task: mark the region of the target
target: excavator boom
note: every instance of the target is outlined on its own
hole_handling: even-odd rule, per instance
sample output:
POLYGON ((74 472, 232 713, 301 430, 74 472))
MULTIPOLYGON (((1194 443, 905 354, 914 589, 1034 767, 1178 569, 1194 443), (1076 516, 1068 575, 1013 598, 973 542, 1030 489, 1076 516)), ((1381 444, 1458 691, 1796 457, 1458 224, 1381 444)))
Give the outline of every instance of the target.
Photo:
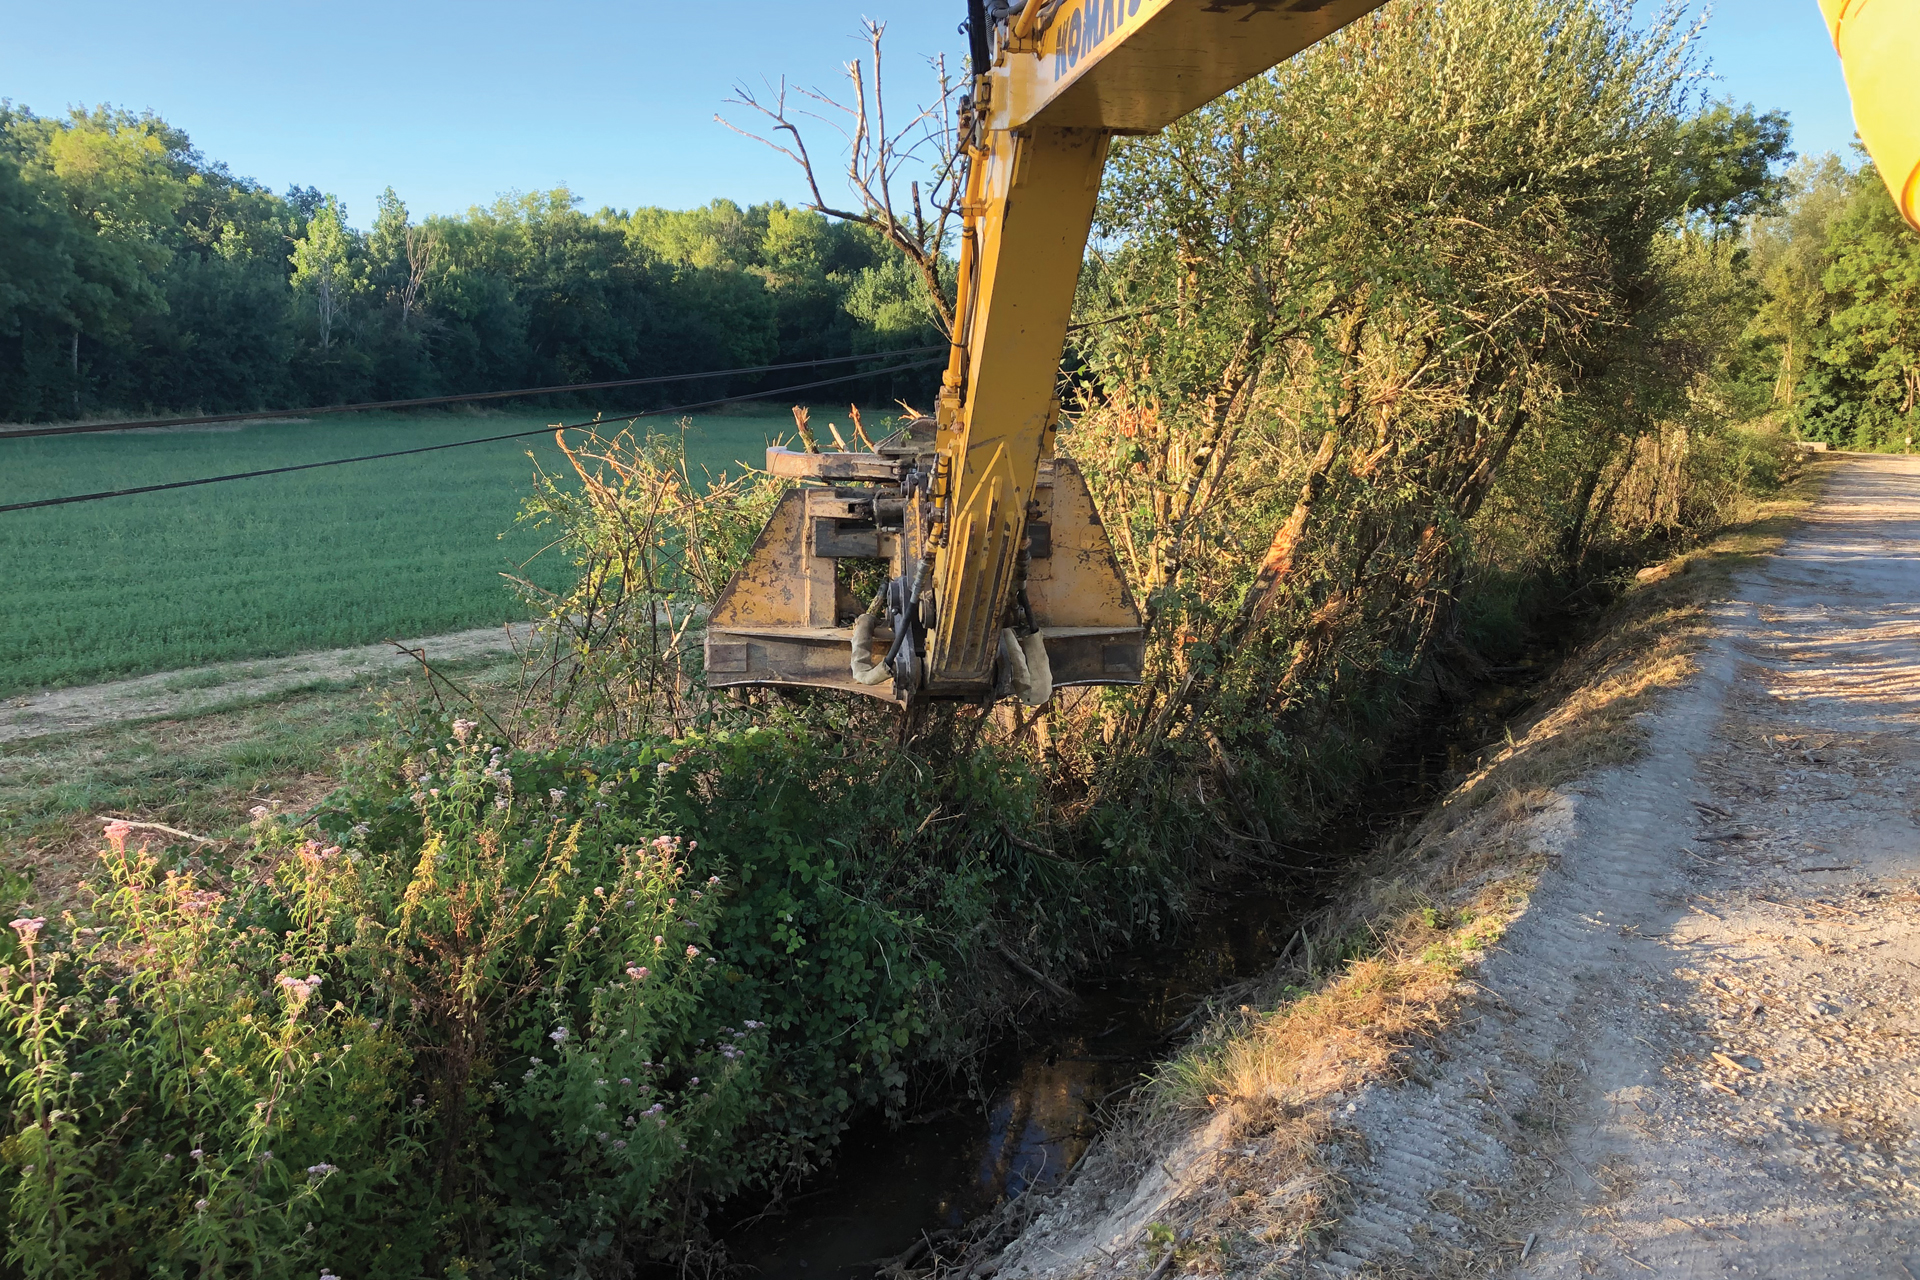
POLYGON ((807 482, 786 496, 743 569, 715 603, 707 629, 709 685, 807 685, 850 689, 906 702, 925 697, 979 699, 1014 693, 1036 704, 1061 685, 1138 682, 1143 664, 1144 627, 1086 486, 1070 459, 1053 457, 1059 365, 1109 144, 1114 135, 1153 133, 1379 6, 1380 0, 1030 0, 988 18, 980 0, 972 0, 977 75, 961 127, 967 167, 957 274, 957 323, 936 414, 865 454, 769 452, 769 469, 807 482), (870 604, 846 595, 840 559, 887 560, 890 586, 870 604))
POLYGON ((1915 87, 1916 66, 1920 66, 1920 4, 1910 0, 1819 0, 1843 66, 1858 131, 1905 220, 1920 231, 1920 94, 1915 87))

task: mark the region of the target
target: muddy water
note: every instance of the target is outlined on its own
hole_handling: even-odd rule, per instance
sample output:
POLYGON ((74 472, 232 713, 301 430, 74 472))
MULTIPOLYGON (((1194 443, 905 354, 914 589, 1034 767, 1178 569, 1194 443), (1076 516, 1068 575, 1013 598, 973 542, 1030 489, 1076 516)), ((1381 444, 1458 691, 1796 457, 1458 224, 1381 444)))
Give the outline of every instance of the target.
POLYGON ((1136 1084, 1203 999, 1226 982, 1257 972, 1278 957, 1297 928, 1303 897, 1244 893, 1184 930, 1178 941, 1127 955, 1117 969, 1076 990, 1084 1003, 1028 1035, 1039 1037, 1004 1065, 988 1104, 966 1099, 894 1130, 876 1122, 848 1134, 827 1174, 790 1202, 788 1214, 737 1229, 728 1242, 734 1260, 759 1268, 766 1280, 866 1280, 875 1260, 902 1252, 925 1233, 958 1226, 1025 1190, 1051 1187, 1073 1167, 1098 1131, 1101 1105, 1136 1084))

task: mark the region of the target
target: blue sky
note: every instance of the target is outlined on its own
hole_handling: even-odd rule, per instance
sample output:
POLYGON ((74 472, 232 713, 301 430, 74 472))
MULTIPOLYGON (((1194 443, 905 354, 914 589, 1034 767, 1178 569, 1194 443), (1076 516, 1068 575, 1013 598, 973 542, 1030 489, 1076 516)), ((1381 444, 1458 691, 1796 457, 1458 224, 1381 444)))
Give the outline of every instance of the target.
MULTIPOLYGON (((452 213, 505 192, 567 184, 589 205, 689 207, 721 194, 745 202, 802 194, 790 162, 712 122, 735 82, 785 75, 806 84, 834 84, 841 64, 862 50, 857 31, 863 14, 887 21, 896 83, 910 91, 928 53, 960 54, 960 0, 773 3, 762 0, 551 0, 538 4, 497 0, 335 0, 327 6, 232 0, 63 0, 0 0, 0 96, 43 113, 101 102, 154 111, 187 130, 206 154, 281 191, 295 182, 341 195, 356 225, 368 222, 377 192, 391 183, 415 213, 452 213)), ((1853 132, 1843 82, 1814 0, 1719 0, 1704 40, 1722 94, 1791 113, 1802 152, 1846 151, 1853 132)))

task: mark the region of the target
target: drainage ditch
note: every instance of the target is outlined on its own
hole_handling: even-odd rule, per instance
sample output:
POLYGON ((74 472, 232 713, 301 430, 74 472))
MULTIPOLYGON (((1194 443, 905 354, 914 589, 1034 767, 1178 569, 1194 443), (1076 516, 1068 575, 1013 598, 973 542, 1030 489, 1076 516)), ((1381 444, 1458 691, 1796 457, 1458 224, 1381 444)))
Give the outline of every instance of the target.
MULTIPOLYGON (((987 1100, 954 1096, 938 1109, 895 1127, 875 1117, 849 1131, 828 1167, 774 1214, 744 1222, 723 1234, 730 1258, 769 1280, 867 1280, 882 1260, 898 1256, 924 1238, 963 1228, 1012 1198, 1057 1186, 1085 1153, 1113 1107, 1196 1025, 1206 998, 1229 984, 1257 975, 1280 959, 1306 917, 1324 904, 1339 872, 1408 816, 1425 811, 1475 748, 1525 700, 1526 684, 1493 686, 1417 736, 1419 745, 1383 771, 1345 818, 1291 858, 1309 871, 1238 880, 1164 942, 1123 953, 1104 971, 1075 987, 1077 1004, 1025 1029, 1017 1044, 1004 1046, 987 1075, 987 1100)), ((1507 669, 1524 678, 1539 667, 1507 669)))

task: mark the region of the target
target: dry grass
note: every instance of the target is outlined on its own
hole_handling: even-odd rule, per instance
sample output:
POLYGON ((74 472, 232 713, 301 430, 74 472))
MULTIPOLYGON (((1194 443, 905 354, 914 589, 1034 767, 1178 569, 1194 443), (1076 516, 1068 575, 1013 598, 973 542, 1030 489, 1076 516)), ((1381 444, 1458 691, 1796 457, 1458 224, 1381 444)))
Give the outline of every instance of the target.
POLYGON ((1475 806, 1515 791, 1547 790, 1597 768, 1623 763, 1637 756, 1644 739, 1637 722, 1654 697, 1683 683, 1695 671, 1695 656, 1710 629, 1709 607, 1727 593, 1737 572, 1779 549, 1795 524, 1818 499, 1830 471, 1827 463, 1807 464, 1774 498, 1753 502, 1741 518, 1706 541, 1642 572, 1612 608, 1597 635, 1561 663, 1534 701, 1541 711, 1514 722, 1504 746, 1484 756, 1448 805, 1466 797, 1475 806), (1483 785, 1497 770, 1500 786, 1483 785))
MULTIPOLYGON (((264 801, 304 809, 333 790, 347 755, 377 732, 382 701, 421 699, 425 691, 405 673, 381 680, 281 690, 258 698, 211 706, 178 718, 129 723, 0 744, 0 881, 16 899, 3 905, 45 915, 77 904, 77 883, 95 870, 100 851, 101 816, 158 822, 214 838, 245 834, 249 808, 264 801)), ((518 670, 490 659, 448 665, 477 688, 490 689, 518 670)))
POLYGON ((1185 1107, 1262 1102, 1294 1107, 1379 1075, 1406 1047, 1441 1026, 1463 970, 1504 931, 1504 921, 1495 911, 1452 913, 1431 906, 1409 911, 1380 928, 1382 943, 1374 953, 1345 962, 1320 988, 1284 1001, 1268 1012, 1239 1015, 1239 1024, 1200 1042, 1163 1078, 1167 1103, 1185 1107))

